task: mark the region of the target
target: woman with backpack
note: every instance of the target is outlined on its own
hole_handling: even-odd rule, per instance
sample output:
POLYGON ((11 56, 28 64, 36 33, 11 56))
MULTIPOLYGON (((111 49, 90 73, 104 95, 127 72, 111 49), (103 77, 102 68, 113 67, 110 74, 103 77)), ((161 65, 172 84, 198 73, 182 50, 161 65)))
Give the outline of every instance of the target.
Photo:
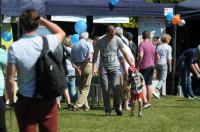
MULTIPOLYGON (((22 37, 13 43, 10 47, 8 55, 8 60, 6 86, 8 97, 11 102, 11 105, 13 105, 13 93, 15 77, 17 71, 17 83, 19 88, 18 93, 18 99, 14 107, 15 112, 20 132, 33 132, 37 130, 36 127, 37 125, 39 127, 39 131, 44 132, 58 132, 58 110, 57 106, 56 97, 49 99, 45 99, 43 96, 39 95, 35 97, 36 87, 36 68, 37 68, 36 64, 40 56, 43 49, 43 45, 48 44, 49 50, 53 51, 62 43, 65 36, 65 32, 61 28, 55 24, 47 20, 42 17, 40 17, 37 11, 33 9, 29 9, 22 13, 19 23, 23 31, 22 37), (47 43, 44 42, 42 37, 36 32, 36 30, 40 24, 44 26, 53 33, 52 34, 46 35, 45 39, 47 43)), ((51 69, 54 67, 50 67, 50 71, 51 69)))

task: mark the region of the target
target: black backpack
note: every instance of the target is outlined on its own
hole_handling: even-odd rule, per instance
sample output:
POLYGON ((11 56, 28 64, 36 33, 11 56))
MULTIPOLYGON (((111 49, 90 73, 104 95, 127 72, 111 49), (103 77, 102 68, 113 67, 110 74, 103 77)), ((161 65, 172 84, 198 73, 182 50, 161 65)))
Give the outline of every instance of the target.
POLYGON ((66 83, 65 72, 63 66, 62 61, 59 61, 55 56, 52 51, 49 50, 48 42, 46 37, 42 37, 43 41, 43 48, 41 54, 38 59, 36 63, 36 87, 35 96, 40 95, 46 99, 55 98, 63 94, 66 87, 67 81, 66 83))

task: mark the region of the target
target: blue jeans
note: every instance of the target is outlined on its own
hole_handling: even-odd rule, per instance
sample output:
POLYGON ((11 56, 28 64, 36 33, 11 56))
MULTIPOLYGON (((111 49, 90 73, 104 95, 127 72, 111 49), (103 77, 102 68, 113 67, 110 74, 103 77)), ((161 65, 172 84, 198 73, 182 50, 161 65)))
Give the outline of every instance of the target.
POLYGON ((184 96, 184 97, 188 98, 189 97, 193 97, 195 96, 193 92, 192 85, 192 80, 190 74, 191 73, 189 64, 187 64, 183 61, 180 62, 181 74, 181 83, 182 89, 184 96))
POLYGON ((119 111, 119 109, 121 102, 121 92, 119 80, 119 69, 117 69, 109 70, 103 67, 101 67, 99 68, 100 76, 100 81, 103 97, 104 104, 104 108, 106 113, 111 113, 110 100, 110 88, 111 86, 113 91, 114 97, 114 102, 113 100, 115 111, 119 111))
POLYGON ((67 83, 70 97, 72 102, 75 103, 77 100, 77 95, 78 97, 77 93, 76 86, 75 80, 76 82, 75 76, 68 76, 68 82, 67 83))
POLYGON ((168 69, 167 64, 158 64, 156 67, 157 72, 159 81, 156 87, 157 89, 161 89, 163 86, 166 80, 167 76, 167 71, 168 69))

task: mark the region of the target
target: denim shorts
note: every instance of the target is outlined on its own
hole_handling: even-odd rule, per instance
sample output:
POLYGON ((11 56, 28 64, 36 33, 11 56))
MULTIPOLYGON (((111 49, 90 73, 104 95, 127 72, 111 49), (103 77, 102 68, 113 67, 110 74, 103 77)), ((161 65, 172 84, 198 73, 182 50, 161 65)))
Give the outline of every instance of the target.
POLYGON ((152 80, 154 69, 154 67, 150 67, 148 68, 139 70, 141 71, 139 72, 143 75, 145 82, 146 85, 151 85, 152 84, 152 80))

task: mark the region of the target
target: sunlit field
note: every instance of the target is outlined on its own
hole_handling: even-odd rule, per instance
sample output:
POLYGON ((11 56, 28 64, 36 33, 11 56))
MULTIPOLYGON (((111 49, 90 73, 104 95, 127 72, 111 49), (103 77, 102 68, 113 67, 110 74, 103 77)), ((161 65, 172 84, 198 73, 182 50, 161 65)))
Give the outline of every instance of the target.
MULTIPOLYGON (((103 107, 101 102, 99 105, 95 104, 89 112, 82 111, 76 112, 66 110, 66 104, 63 103, 61 108, 59 111, 59 132, 118 132, 200 132, 200 100, 188 100, 181 97, 171 96, 167 96, 160 99, 152 99, 152 107, 147 109, 143 110, 143 117, 141 118, 137 117, 137 112, 135 117, 129 117, 129 111, 124 111, 124 115, 119 117, 115 115, 114 109, 111 117, 106 117, 103 111, 103 107)), ((18 129, 15 117, 14 112, 8 108, 6 113, 7 121, 8 132, 17 132, 18 129)))

